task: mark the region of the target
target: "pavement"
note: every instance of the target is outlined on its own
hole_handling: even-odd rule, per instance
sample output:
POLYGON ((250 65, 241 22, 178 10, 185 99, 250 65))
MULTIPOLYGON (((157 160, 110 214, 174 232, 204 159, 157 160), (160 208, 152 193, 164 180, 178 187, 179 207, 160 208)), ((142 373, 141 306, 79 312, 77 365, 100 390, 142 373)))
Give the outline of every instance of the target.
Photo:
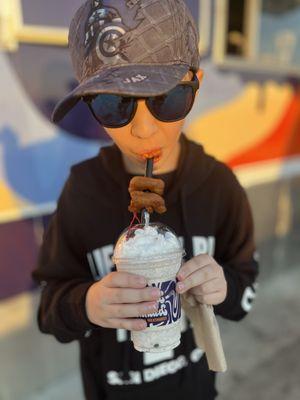
POLYGON ((218 400, 261 400, 298 400, 300 396, 300 342, 300 329, 299 316, 300 294, 299 288, 300 276, 300 266, 261 284, 259 288, 255 306, 247 318, 235 325, 228 321, 222 321, 220 327, 228 363, 228 372, 218 375, 218 387, 220 394, 218 400))
MULTIPOLYGON (((299 316, 300 294, 299 286, 300 280, 300 264, 291 268, 285 273, 277 274, 271 278, 266 279, 260 284, 256 301, 252 311, 244 320, 237 323, 225 320, 219 320, 224 347, 228 365, 228 372, 218 375, 217 386, 219 393, 218 400, 283 400, 298 400, 300 392, 300 342, 300 331, 299 316)), ((79 371, 75 369, 68 374, 62 376, 45 389, 23 400, 83 400, 79 371)))

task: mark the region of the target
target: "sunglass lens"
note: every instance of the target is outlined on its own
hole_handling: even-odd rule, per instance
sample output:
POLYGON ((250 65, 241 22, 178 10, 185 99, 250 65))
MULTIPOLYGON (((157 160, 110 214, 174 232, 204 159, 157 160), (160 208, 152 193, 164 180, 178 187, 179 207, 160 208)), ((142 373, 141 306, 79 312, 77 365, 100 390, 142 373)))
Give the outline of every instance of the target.
POLYGON ((159 120, 168 122, 181 120, 181 119, 185 118, 191 109, 194 101, 194 93, 192 87, 185 85, 179 85, 165 95, 154 97, 147 99, 147 103, 151 111, 159 120))
POLYGON ((122 126, 127 124, 130 119, 134 109, 134 102, 132 98, 128 98, 110 94, 102 94, 97 96, 92 100, 91 105, 93 111, 98 120, 105 126, 114 127, 122 126))

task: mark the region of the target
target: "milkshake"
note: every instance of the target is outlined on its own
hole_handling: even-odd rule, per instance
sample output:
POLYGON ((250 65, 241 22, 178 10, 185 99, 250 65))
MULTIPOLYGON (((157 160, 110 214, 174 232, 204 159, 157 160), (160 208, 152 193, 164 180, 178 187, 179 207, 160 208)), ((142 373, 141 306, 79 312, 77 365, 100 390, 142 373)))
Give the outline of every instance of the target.
POLYGON ((162 224, 156 223, 151 223, 147 224, 140 224, 126 230, 120 237, 115 247, 113 259, 118 271, 122 271, 137 274, 145 277, 149 287, 155 287, 161 290, 162 294, 159 300, 159 307, 158 311, 151 314, 139 316, 147 322, 147 328, 142 331, 135 331, 131 333, 131 338, 136 350, 144 352, 160 352, 173 349, 180 344, 181 328, 181 311, 180 298, 176 291, 176 276, 181 266, 184 251, 180 242, 175 233, 169 228, 162 224))

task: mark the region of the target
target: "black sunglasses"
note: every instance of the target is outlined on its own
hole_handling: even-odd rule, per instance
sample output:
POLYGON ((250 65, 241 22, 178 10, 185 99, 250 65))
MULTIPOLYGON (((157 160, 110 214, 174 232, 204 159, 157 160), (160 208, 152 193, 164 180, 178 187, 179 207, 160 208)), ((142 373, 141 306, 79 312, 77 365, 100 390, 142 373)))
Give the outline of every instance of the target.
POLYGON ((109 128, 119 128, 125 126, 130 123, 133 119, 137 110, 138 103, 137 99, 144 99, 147 106, 152 115, 160 121, 165 122, 175 122, 184 119, 190 111, 194 103, 196 93, 199 88, 199 81, 195 72, 192 81, 183 81, 170 91, 160 96, 146 97, 134 97, 125 95, 105 94, 101 94, 93 96, 86 96, 82 98, 87 104, 96 120, 103 126, 109 128))

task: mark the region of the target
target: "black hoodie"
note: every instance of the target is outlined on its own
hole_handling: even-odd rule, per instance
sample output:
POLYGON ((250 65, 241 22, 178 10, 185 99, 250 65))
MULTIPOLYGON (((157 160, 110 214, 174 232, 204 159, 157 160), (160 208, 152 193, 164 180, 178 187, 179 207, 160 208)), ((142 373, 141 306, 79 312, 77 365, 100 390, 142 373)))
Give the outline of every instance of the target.
MULTIPOLYGON (((90 400, 108 399, 125 400, 159 398, 170 399, 185 398, 209 400, 216 398, 215 373, 209 371, 205 355, 195 344, 190 324, 184 317, 181 345, 174 350, 156 355, 140 353, 134 350, 127 331, 102 328, 91 324, 86 315, 85 300, 87 291, 92 284, 114 269, 111 258, 114 246, 121 232, 130 224, 132 217, 128 210, 129 201, 128 184, 131 177, 125 171, 121 153, 115 144, 101 149, 98 156, 74 166, 59 199, 57 209, 44 236, 37 267, 32 276, 40 283, 42 289, 38 320, 40 331, 54 335, 61 342, 66 343, 78 339, 81 352, 81 368, 86 398, 90 400)), ((258 271, 258 265, 254 258, 253 225, 252 217, 246 194, 233 173, 227 166, 204 152, 203 147, 189 140, 182 134, 180 160, 175 172, 159 176, 168 182, 164 196, 168 211, 162 215, 154 214, 150 220, 167 224, 182 238, 187 260, 200 253, 208 253, 223 267, 228 286, 228 295, 223 303, 214 307, 216 314, 231 320, 239 320, 246 315, 255 296, 255 281, 258 271)))

